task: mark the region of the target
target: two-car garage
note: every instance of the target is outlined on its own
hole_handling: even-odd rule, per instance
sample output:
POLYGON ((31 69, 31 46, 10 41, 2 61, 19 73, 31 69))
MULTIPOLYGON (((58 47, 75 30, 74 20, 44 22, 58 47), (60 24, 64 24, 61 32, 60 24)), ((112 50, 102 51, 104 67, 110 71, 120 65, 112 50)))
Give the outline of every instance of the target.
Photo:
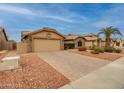
POLYGON ((54 51, 61 50, 61 41, 59 40, 53 40, 39 39, 34 39, 34 44, 33 42, 34 46, 34 52, 48 51, 54 51))
POLYGON ((37 30, 39 31, 31 32, 28 37, 30 37, 29 41, 30 40, 31 40, 29 45, 30 45, 32 46, 28 46, 31 48, 32 52, 39 52, 52 51, 56 51, 64 49, 64 43, 63 42, 65 37, 54 29, 46 28, 42 28, 44 29, 37 30))
POLYGON ((37 52, 54 51, 63 50, 64 48, 64 41, 65 37, 54 29, 48 28, 42 28, 44 29, 40 29, 33 32, 28 32, 28 34, 23 32, 21 36, 22 36, 22 42, 18 44, 18 49, 16 50, 20 50, 17 52, 22 53, 33 52, 37 52))

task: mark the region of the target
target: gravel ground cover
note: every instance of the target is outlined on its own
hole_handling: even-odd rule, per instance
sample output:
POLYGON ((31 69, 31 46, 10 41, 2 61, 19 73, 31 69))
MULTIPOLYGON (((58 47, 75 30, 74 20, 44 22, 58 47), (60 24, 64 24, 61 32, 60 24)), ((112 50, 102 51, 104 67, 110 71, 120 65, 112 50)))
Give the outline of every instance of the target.
POLYGON ((41 88, 48 88, 46 89, 53 88, 58 88, 70 82, 67 78, 57 71, 52 67, 40 58, 36 55, 38 54, 31 53, 29 54, 25 54, 21 56, 20 63, 20 68, 12 71, 8 71, 0 72, 0 88, 5 89, 9 89, 7 88, 11 89, 14 88, 19 89, 17 88, 22 89, 29 89, 33 88, 32 89, 36 88, 40 89, 41 88))
POLYGON ((124 50, 123 48, 121 54, 124 54, 124 50))
POLYGON ((83 55, 84 55, 88 56, 102 59, 110 61, 114 61, 120 58, 121 57, 123 56, 119 55, 115 55, 106 53, 94 54, 93 54, 89 51, 72 51, 83 55))

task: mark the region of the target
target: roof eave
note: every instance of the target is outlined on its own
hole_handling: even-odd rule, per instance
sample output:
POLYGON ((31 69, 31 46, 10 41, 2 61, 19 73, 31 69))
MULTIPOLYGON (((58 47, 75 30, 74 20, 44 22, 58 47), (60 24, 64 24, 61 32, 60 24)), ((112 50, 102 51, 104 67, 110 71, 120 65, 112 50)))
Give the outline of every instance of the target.
POLYGON ((3 27, 2 30, 5 36, 6 40, 7 41, 8 41, 7 34, 6 36, 5 29, 3 27))

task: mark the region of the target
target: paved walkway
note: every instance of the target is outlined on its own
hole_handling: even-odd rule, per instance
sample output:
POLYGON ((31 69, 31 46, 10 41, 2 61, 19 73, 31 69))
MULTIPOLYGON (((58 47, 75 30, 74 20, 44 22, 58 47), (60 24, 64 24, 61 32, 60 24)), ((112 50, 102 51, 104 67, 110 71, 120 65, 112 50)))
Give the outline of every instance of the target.
POLYGON ((66 51, 59 51, 57 52, 45 52, 39 53, 39 56, 44 60, 58 71, 68 78, 68 80, 69 78, 71 82, 72 81, 76 80, 85 75, 105 65, 111 63, 108 61, 96 58, 85 56, 78 54, 66 51))
POLYGON ((119 89, 124 88, 124 57, 123 57, 119 59, 114 62, 111 63, 91 73, 90 73, 87 75, 65 86, 61 87, 62 88, 80 88, 85 89, 83 88, 90 89, 119 89))

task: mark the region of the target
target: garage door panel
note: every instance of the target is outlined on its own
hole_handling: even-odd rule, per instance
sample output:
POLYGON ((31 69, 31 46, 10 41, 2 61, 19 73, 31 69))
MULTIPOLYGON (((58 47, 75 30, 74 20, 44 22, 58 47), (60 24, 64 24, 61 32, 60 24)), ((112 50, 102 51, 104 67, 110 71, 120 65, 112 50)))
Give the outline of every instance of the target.
POLYGON ((60 50, 60 40, 48 40, 38 39, 34 39, 34 52, 38 52, 47 51, 53 51, 60 50))

